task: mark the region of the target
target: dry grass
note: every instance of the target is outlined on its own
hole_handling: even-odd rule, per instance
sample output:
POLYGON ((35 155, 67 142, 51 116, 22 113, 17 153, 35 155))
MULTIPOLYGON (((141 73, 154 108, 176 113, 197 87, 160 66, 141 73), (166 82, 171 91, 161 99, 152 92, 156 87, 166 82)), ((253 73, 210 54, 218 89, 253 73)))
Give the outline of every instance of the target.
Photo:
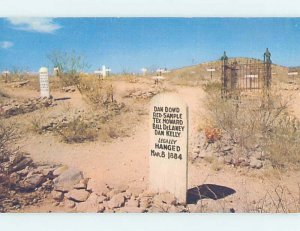
MULTIPOLYGON (((10 156, 14 150, 12 150, 12 143, 18 138, 16 130, 12 124, 5 123, 2 119, 0 122, 0 162, 4 161, 9 159, 10 156)), ((3 198, 8 192, 8 190, 7 183, 9 183, 9 173, 5 169, 1 167, 3 165, 0 165, 0 201, 2 196, 3 198)), ((0 208, 1 210, 1 205, 0 208)))
POLYGON ((218 161, 218 158, 214 156, 206 156, 205 155, 204 160, 207 162, 211 164, 211 166, 210 166, 213 171, 219 171, 224 167, 224 163, 218 161))
POLYGON ((185 74, 187 75, 181 75, 173 77, 170 77, 170 83, 174 85, 185 86, 200 86, 203 82, 205 79, 203 77, 199 77, 198 75, 189 74, 191 75, 185 74))
POLYGON ((32 133, 41 134, 39 135, 43 134, 44 130, 43 129, 43 123, 45 123, 46 118, 44 117, 42 113, 38 115, 33 115, 29 120, 29 125, 27 126, 28 130, 34 132, 32 133))
POLYGON ((0 87, 0 104, 4 103, 6 100, 10 98, 9 94, 3 89, 0 87))
POLYGON ((229 135, 232 141, 240 147, 242 152, 247 155, 257 147, 261 147, 266 152, 267 156, 272 162, 273 166, 280 168, 291 166, 299 168, 300 160, 300 122, 288 114, 287 110, 289 101, 290 100, 275 92, 268 92, 268 95, 258 93, 252 97, 243 97, 239 100, 228 99, 226 100, 220 98, 220 90, 213 86, 206 88, 209 94, 206 105, 210 113, 208 118, 213 126, 220 129, 225 133, 229 135))
POLYGON ((298 195, 296 195, 290 191, 290 189, 286 186, 279 184, 278 184, 269 189, 267 189, 265 195, 261 198, 255 202, 254 207, 253 205, 251 209, 250 207, 247 212, 270 213, 299 213, 300 211, 300 186, 299 184, 297 185, 298 189, 298 195))
POLYGON ((95 141, 98 135, 97 132, 92 125, 86 122, 81 118, 79 117, 75 117, 74 119, 70 121, 66 124, 65 125, 54 130, 56 132, 55 133, 59 134, 63 142, 68 143, 82 143, 88 141, 95 141))
POLYGON ((94 76, 85 76, 80 79, 80 80, 78 85, 77 85, 80 92, 85 98, 90 105, 95 109, 103 109, 105 104, 109 102, 113 102, 114 100, 114 90, 112 85, 110 81, 102 80, 94 76))

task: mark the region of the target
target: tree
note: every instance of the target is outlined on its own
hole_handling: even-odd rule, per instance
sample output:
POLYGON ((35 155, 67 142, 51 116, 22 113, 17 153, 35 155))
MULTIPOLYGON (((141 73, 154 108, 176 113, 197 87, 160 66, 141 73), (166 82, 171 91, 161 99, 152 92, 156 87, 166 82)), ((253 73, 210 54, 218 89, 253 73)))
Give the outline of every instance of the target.
POLYGON ((53 51, 52 53, 47 56, 50 61, 55 68, 58 68, 58 75, 62 82, 63 86, 67 86, 76 85, 79 83, 79 75, 84 69, 88 67, 88 65, 85 61, 83 56, 78 54, 74 51, 70 52, 71 53, 59 51, 53 51))

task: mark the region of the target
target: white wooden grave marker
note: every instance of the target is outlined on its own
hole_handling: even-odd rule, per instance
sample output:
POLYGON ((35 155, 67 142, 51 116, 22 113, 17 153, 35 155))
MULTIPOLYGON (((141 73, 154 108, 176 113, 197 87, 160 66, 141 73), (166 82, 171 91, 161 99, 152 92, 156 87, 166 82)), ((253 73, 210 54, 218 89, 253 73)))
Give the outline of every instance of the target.
POLYGON ((102 75, 105 79, 106 76, 109 76, 109 74, 111 71, 112 70, 108 68, 107 70, 104 64, 102 67, 102 75))
POLYGON ((298 72, 289 72, 288 75, 290 76, 294 76, 298 75, 298 72))
POLYGON ((147 73, 147 69, 146 68, 142 68, 141 71, 143 76, 145 76, 147 73))
POLYGON ((206 69, 208 73, 209 71, 211 75, 212 76, 210 76, 212 80, 213 71, 214 73, 216 71, 215 68, 208 68, 206 69))
POLYGON ((187 195, 188 153, 188 110, 187 106, 176 94, 168 93, 164 93, 156 96, 152 99, 150 106, 150 138, 149 161, 150 166, 149 171, 149 189, 160 193, 167 192, 174 194, 178 201, 182 203, 186 203, 187 195))
POLYGON ((209 72, 212 72, 217 71, 213 68, 212 68, 205 69, 209 72))
POLYGON ((256 74, 248 74, 250 75, 245 75, 245 78, 258 78, 258 75, 256 74))
POLYGON ((49 88, 48 70, 46 67, 41 67, 39 71, 40 90, 41 97, 50 97, 49 88))

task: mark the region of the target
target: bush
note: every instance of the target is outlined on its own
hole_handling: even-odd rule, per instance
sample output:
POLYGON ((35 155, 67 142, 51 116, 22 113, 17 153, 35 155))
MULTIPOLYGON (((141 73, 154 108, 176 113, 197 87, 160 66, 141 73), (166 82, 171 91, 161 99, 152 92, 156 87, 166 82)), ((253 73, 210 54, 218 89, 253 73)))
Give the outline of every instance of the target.
POLYGON ((204 84, 204 90, 209 93, 216 93, 221 91, 221 83, 219 82, 206 82, 208 83, 204 84))
POLYGON ((82 77, 79 82, 78 87, 78 88, 82 95, 84 95, 90 104, 94 107, 99 109, 103 108, 105 104, 109 103, 114 101, 114 91, 112 85, 108 83, 104 80, 97 79, 97 78, 92 76, 88 76, 86 77, 82 77))
POLYGON ((58 127, 55 131, 57 133, 61 136, 63 141, 67 143, 82 143, 86 141, 92 141, 96 140, 97 136, 98 136, 97 131, 92 124, 86 123, 88 122, 83 121, 83 119, 79 117, 76 117, 68 123, 58 127))
POLYGON ((0 103, 2 103, 6 100, 4 99, 9 99, 10 97, 4 90, 0 88, 0 103))
MULTIPOLYGON (((8 160, 12 153, 12 151, 9 146, 17 137, 16 132, 13 126, 5 124, 3 121, 0 121, 0 164, 2 162, 8 160)), ((1 164, 0 165, 0 199, 1 201, 1 197, 5 197, 5 196, 8 192, 8 190, 7 183, 9 183, 9 176, 7 170, 5 170, 1 164)), ((0 209, 1 211, 1 207, 0 205, 0 209)))
POLYGON ((59 69, 58 76, 60 78, 62 86, 65 87, 76 85, 79 83, 80 74, 84 69, 88 67, 88 65, 85 61, 83 56, 76 53, 75 51, 69 52, 53 51, 52 53, 48 55, 48 59, 50 60, 54 67, 58 68, 59 69))
POLYGON ((298 120, 290 116, 287 111, 289 99, 286 99, 279 94, 272 92, 265 94, 256 93, 251 97, 247 96, 243 97, 239 100, 229 99, 221 99, 219 90, 213 89, 210 93, 207 102, 207 107, 209 110, 209 119, 213 127, 220 128, 222 132, 228 135, 233 142, 240 147, 241 152, 248 156, 251 151, 255 151, 259 146, 265 152, 268 159, 270 159, 273 165, 280 168, 288 166, 287 164, 299 167, 300 159, 300 124, 298 120))
POLYGON ((79 73, 61 73, 60 75, 59 73, 60 82, 62 87, 74 86, 75 84, 75 87, 78 83, 79 85, 80 78, 79 73))
POLYGON ((43 127, 42 125, 44 121, 45 123, 45 117, 41 115, 37 115, 39 116, 33 116, 33 117, 29 122, 30 126, 29 124, 29 130, 30 130, 35 133, 40 134, 44 133, 43 132, 43 127))

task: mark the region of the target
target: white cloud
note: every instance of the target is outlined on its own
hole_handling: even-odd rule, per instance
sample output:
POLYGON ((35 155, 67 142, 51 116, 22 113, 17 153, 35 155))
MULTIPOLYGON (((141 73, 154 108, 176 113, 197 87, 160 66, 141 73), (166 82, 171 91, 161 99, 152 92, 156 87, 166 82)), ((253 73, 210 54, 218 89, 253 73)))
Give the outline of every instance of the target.
POLYGON ((0 47, 3 49, 7 49, 12 47, 14 44, 13 42, 9 41, 1 41, 0 43, 0 47))
POLYGON ((62 27, 58 24, 54 22, 52 18, 7 18, 7 19, 14 27, 14 29, 27 31, 45 33, 52 33, 61 28, 62 27))

